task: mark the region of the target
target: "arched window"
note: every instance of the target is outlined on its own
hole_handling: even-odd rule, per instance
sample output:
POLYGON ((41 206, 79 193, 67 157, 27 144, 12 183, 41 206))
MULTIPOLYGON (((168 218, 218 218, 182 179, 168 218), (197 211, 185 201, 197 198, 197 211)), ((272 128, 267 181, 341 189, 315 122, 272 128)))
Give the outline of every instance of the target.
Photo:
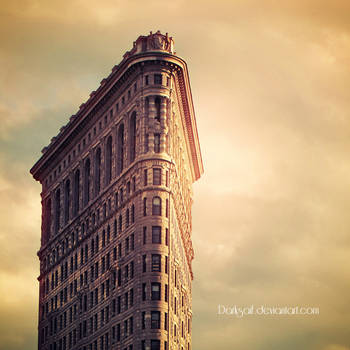
POLYGON ((79 206, 80 188, 80 172, 78 168, 75 173, 74 180, 74 204, 73 208, 74 210, 74 214, 75 216, 78 212, 79 210, 79 206))
POLYGON ((106 184, 109 184, 112 178, 112 138, 110 135, 107 140, 106 149, 106 184))
POLYGON ((65 184, 65 189, 64 206, 64 220, 65 224, 67 224, 69 220, 70 199, 70 180, 68 179, 65 184))
POLYGON ((102 149, 98 148, 95 155, 95 196, 97 196, 98 195, 100 191, 101 169, 101 150, 102 149))
POLYGON ((160 121, 160 113, 161 105, 161 101, 160 97, 156 97, 155 100, 155 112, 156 110, 155 118, 159 123, 160 121))
POLYGON ((129 134, 129 145, 130 159, 130 163, 134 161, 135 160, 136 152, 136 112, 133 112, 130 119, 129 134))
POLYGON ((85 163, 84 172, 84 205, 87 205, 90 199, 90 159, 88 158, 85 163))
POLYGON ((161 215, 161 198, 159 197, 153 197, 152 204, 152 215, 161 215))
POLYGON ((123 124, 119 126, 118 132, 118 136, 117 145, 118 149, 117 156, 118 174, 120 174, 122 172, 123 168, 124 150, 124 126, 123 124))
POLYGON ((55 233, 57 233, 59 229, 60 225, 60 212, 61 208, 60 203, 60 190, 59 188, 56 192, 55 197, 55 233))

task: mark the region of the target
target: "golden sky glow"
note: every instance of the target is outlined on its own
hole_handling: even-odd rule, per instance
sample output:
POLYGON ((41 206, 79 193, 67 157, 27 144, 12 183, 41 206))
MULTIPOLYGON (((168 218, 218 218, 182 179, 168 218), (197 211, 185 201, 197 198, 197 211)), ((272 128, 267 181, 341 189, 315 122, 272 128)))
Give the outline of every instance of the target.
POLYGON ((264 0, 170 1, 34 1, 0 1, 0 296, 0 350, 36 349, 39 263, 36 255, 40 242, 40 187, 30 176, 29 169, 40 156, 40 151, 87 99, 89 94, 121 59, 137 37, 159 29, 174 37, 176 51, 188 64, 205 172, 202 178, 194 185, 193 240, 195 250, 193 294, 193 350, 246 350, 350 350, 350 215, 350 1, 303 0, 283 1, 264 0), (248 316, 241 319, 217 315, 217 304, 229 305, 310 306, 321 308, 319 316, 248 316))

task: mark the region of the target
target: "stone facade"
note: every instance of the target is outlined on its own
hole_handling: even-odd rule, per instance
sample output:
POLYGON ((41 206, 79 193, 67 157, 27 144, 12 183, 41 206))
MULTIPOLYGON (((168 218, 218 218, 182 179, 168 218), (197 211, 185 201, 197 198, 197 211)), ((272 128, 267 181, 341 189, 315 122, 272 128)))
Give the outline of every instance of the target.
POLYGON ((191 289, 192 273, 191 263, 194 256, 191 239, 192 183, 201 176, 203 169, 186 62, 174 54, 173 38, 159 32, 137 38, 131 51, 125 54, 122 61, 80 107, 78 111, 42 151, 43 155, 30 171, 42 185, 42 224, 41 245, 38 255, 40 260, 38 348, 48 350, 78 349, 83 350, 126 349, 191 349, 192 293, 191 289))

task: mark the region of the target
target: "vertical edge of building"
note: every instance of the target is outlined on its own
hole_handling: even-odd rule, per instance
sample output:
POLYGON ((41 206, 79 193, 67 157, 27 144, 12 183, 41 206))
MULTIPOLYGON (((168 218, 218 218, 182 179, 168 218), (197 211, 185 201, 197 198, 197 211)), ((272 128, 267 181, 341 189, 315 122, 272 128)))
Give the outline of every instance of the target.
POLYGON ((203 168, 187 67, 185 62, 174 53, 173 38, 159 32, 138 38, 120 63, 80 107, 78 111, 43 150, 42 156, 31 170, 33 177, 42 184, 42 213, 41 246, 38 254, 40 262, 39 297, 38 348, 47 350, 164 349, 191 349, 192 291, 192 260, 194 256, 191 237, 192 183, 202 175, 203 168))

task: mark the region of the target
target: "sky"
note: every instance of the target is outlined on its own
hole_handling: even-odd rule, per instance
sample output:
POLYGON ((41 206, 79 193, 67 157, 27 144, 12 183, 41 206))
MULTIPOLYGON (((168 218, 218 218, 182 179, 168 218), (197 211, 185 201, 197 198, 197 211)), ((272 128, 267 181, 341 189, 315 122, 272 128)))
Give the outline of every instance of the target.
POLYGON ((41 150, 87 99, 89 95, 120 61, 137 37, 159 30, 174 37, 176 53, 187 60, 205 172, 194 185, 193 226, 193 244, 195 250, 193 292, 193 350, 281 350, 350 350, 350 214, 350 1, 303 0, 285 1, 259 0, 125 1, 76 1, 13 0, 0 2, 0 302, 0 350, 37 349, 38 265, 37 253, 40 242, 40 185, 32 179, 28 171, 41 154, 41 150), (319 315, 250 315, 218 314, 218 305, 229 307, 313 307, 319 309, 319 315))

